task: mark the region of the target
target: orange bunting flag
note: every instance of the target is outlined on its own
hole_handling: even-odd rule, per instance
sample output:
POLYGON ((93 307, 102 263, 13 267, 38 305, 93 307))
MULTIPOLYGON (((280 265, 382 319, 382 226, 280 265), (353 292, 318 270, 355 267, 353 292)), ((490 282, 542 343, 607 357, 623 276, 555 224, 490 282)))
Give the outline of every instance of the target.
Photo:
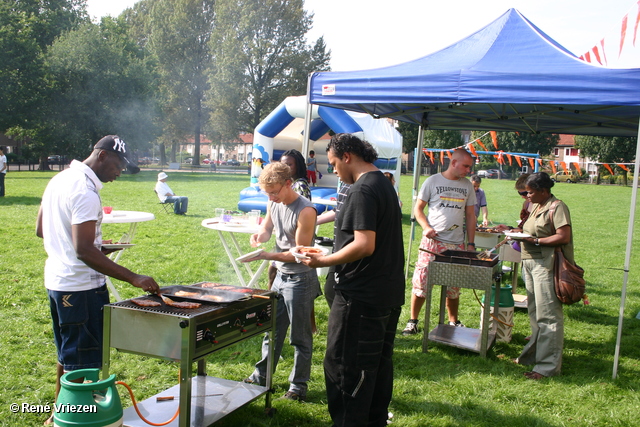
POLYGON ((446 151, 447 156, 449 159, 450 161, 452 157, 452 155, 450 151, 446 151))
POLYGON ((542 159, 537 159, 537 161, 540 167, 544 166, 543 165, 543 163, 542 159))
POLYGON ((508 153, 506 153, 506 155, 509 161, 509 164, 511 167, 512 163, 512 155, 508 153))
POLYGON ((595 58, 600 65, 603 65, 602 61, 599 54, 598 48, 599 47, 595 46, 592 48, 592 52, 594 53, 595 58))
POLYGON ((528 158, 528 161, 530 166, 532 170, 535 170, 534 161, 534 159, 532 158, 528 158))
POLYGON ((434 156, 433 152, 429 151, 428 154, 430 158, 432 164, 435 164, 434 156))
POLYGON ((478 157, 477 153, 472 143, 469 143, 467 146, 468 150, 471 152, 474 157, 478 157))
MULTIPOLYGON (((605 50, 605 40, 603 37, 600 42, 602 55, 605 67, 607 64, 607 62, 605 50)), ((640 19, 640 15, 639 13, 639 17, 640 19)))
POLYGON ((578 174, 579 175, 581 175, 581 170, 580 166, 578 162, 573 162, 573 166, 575 167, 578 174))
POLYGON ((560 165, 564 171, 568 174, 569 174, 569 171, 565 162, 560 162, 560 165))
POLYGON ((629 169, 626 165, 622 164, 617 164, 617 166, 618 166, 624 170, 628 172, 629 170, 629 169))
POLYGON ((495 131, 490 131, 490 132, 492 139, 493 144, 496 150, 497 148, 498 150, 498 145, 497 132, 495 131))
POLYGON ((557 171, 556 165, 555 161, 551 161, 550 164, 552 171, 552 172, 554 175, 557 171))
POLYGON ((443 166, 444 164, 444 151, 441 151, 440 154, 440 161, 443 166))
POLYGON ((514 156, 520 168, 521 167, 522 167, 521 157, 519 156, 514 156))
POLYGON ((585 61, 589 63, 591 63, 591 61, 590 52, 588 52, 584 54, 585 61))
POLYGON ((485 150, 483 151, 488 151, 486 147, 482 142, 480 139, 478 139, 474 142, 476 142, 485 150))
POLYGON ((609 165, 610 164, 603 164, 604 167, 609 171, 611 175, 615 175, 612 169, 609 165))
POLYGON ((626 35, 628 16, 629 15, 625 15, 622 21, 620 45, 619 56, 619 58, 621 54, 623 49, 624 42, 626 35))

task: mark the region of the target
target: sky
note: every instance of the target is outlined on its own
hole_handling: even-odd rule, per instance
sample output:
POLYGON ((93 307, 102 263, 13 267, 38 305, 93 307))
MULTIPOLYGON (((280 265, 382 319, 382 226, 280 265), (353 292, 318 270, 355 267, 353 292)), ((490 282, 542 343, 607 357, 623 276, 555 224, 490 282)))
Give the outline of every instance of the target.
MULTIPOLYGON (((346 71, 378 68, 398 64, 419 58, 444 48, 464 38, 489 24, 511 8, 515 8, 550 37, 578 56, 589 50, 604 37, 619 27, 624 15, 636 5, 637 0, 409 0, 396 0, 389 2, 366 0, 305 0, 305 10, 314 14, 313 27, 307 38, 310 43, 323 36, 332 54, 332 71, 346 71)), ((89 14, 95 18, 107 15, 117 16, 126 8, 135 4, 137 0, 87 0, 89 14)), ((630 28, 635 21, 635 16, 629 16, 630 28)), ((633 66, 640 67, 640 59, 633 66)))

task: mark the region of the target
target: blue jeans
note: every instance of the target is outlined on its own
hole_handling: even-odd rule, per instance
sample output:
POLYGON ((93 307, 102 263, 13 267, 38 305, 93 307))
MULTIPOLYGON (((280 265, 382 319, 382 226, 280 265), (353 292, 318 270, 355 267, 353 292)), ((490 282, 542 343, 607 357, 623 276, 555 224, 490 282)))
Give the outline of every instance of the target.
POLYGON ((182 214, 187 212, 188 206, 188 197, 184 196, 168 196, 165 200, 166 203, 174 203, 174 214, 182 214))
POLYGON ((103 306, 109 303, 109 294, 106 284, 101 287, 85 291, 69 292, 48 290, 55 342, 58 354, 58 361, 65 371, 90 368, 100 368, 102 364, 103 316, 103 306))
MULTIPOLYGON (((313 337, 310 320, 311 312, 319 285, 316 270, 312 270, 306 273, 292 274, 284 274, 279 271, 270 290, 277 294, 277 304, 275 341, 273 353, 274 373, 281 354, 288 328, 291 326, 290 337, 290 343, 294 348, 294 362, 292 371, 289 377, 290 386, 288 390, 302 396, 307 396, 307 383, 310 378, 313 344, 313 337)), ((268 346, 268 335, 265 335, 262 345, 262 359, 256 364, 256 368, 250 378, 257 383, 264 385, 266 381, 268 346)))

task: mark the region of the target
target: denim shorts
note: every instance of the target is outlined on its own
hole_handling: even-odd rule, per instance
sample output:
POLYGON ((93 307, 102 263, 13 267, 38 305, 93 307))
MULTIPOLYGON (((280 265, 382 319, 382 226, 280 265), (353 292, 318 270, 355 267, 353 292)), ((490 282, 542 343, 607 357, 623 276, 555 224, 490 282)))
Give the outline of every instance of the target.
POLYGON ((58 361, 66 371, 89 368, 100 368, 102 363, 103 315, 103 306, 109 303, 109 295, 106 284, 101 287, 85 291, 69 292, 48 290, 54 337, 58 355, 58 361))

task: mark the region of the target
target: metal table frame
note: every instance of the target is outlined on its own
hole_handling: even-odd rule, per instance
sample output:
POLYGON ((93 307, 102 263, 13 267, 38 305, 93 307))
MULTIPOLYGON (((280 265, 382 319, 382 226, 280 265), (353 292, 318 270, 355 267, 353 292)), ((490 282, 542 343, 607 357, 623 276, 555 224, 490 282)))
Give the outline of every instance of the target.
POLYGON ((201 226, 217 231, 221 243, 235 271, 241 286, 246 287, 255 287, 258 281, 268 264, 268 260, 263 260, 257 270, 254 272, 249 263, 240 263, 235 259, 245 254, 238 242, 235 235, 236 233, 247 234, 253 234, 259 232, 259 226, 229 226, 219 222, 218 218, 210 218, 202 221, 201 226), (230 242, 225 237, 225 233, 227 233, 236 252, 236 256, 232 253, 230 242), (248 282, 245 278, 239 264, 243 265, 245 270, 249 277, 248 282))
MULTIPOLYGON (((136 232, 138 223, 154 220, 155 216, 151 213, 132 211, 112 211, 111 215, 106 213, 103 217, 102 224, 106 224, 129 223, 129 230, 122 235, 118 242, 125 244, 129 244, 132 242, 136 232)), ((116 301, 122 301, 122 298, 112 282, 109 276, 106 276, 106 283, 111 293, 113 294, 116 301)), ((119 260, 126 248, 110 253, 109 258, 117 264, 119 260)))
MULTIPOLYGON (((494 267, 481 267, 432 261, 429 267, 428 281, 427 285, 425 315, 423 330, 422 350, 426 353, 428 349, 428 342, 432 341, 479 353, 481 357, 486 357, 487 351, 495 340, 495 332, 491 331, 489 326, 490 316, 490 295, 495 278, 494 267), (483 322, 480 329, 458 327, 445 324, 446 298, 446 290, 447 286, 484 290, 486 296, 483 311, 483 322), (439 321, 435 328, 430 332, 431 302, 434 285, 441 286, 439 321)), ((494 316, 499 317, 500 286, 497 282, 494 300, 494 316)))

